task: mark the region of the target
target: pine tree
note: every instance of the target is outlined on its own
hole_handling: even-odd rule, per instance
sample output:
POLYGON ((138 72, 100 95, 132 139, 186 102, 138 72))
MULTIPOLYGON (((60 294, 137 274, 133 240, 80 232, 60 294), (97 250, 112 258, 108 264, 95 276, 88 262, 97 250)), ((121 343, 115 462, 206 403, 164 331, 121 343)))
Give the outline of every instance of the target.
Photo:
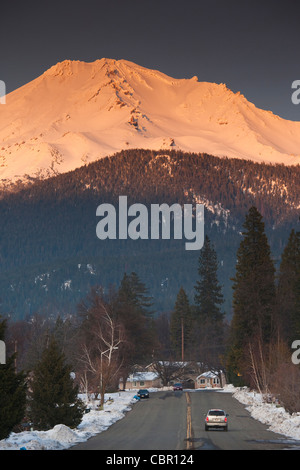
MULTIPOLYGON (((6 359, 6 364, 0 364, 0 440, 7 438, 15 426, 19 424, 25 416, 26 402, 26 393, 27 387, 24 373, 22 372, 16 373, 15 368, 15 354, 6 359)), ((5 337, 4 336, 6 326, 5 321, 0 321, 0 340, 4 341, 5 337)))
POLYGON ((224 314, 221 310, 221 306, 223 301, 222 289, 218 281, 218 262, 216 252, 208 236, 205 236, 204 244, 199 256, 198 267, 199 280, 195 283, 195 295, 193 341, 195 360, 200 361, 210 368, 215 368, 220 367, 221 359, 224 349, 224 321, 223 323, 224 314))
POLYGON ((123 359, 123 381, 127 378, 132 366, 137 363, 142 363, 149 360, 153 351, 155 344, 156 336, 151 313, 149 310, 150 303, 147 289, 135 273, 128 275, 125 273, 121 282, 117 297, 117 300, 114 307, 117 315, 118 321, 123 324, 125 335, 125 341, 120 348, 120 353, 123 359))
POLYGON ((206 235, 203 247, 200 253, 198 268, 198 272, 200 279, 195 286, 195 300, 198 322, 203 323, 208 322, 216 327, 221 325, 224 315, 221 311, 220 307, 223 303, 222 289, 218 281, 218 277, 217 273, 218 269, 218 264, 216 252, 210 241, 209 237, 206 235))
POLYGON ((78 397, 78 388, 71 377, 71 367, 65 363, 65 357, 60 351, 54 338, 52 337, 44 351, 40 360, 33 371, 33 378, 31 384, 32 391, 30 405, 30 415, 35 427, 40 430, 45 430, 53 428, 56 424, 63 424, 73 428, 80 424, 84 410, 84 405, 78 397))
MULTIPOLYGON (((143 312, 147 316, 151 316, 153 312, 152 310, 153 304, 153 300, 149 293, 147 288, 145 284, 143 283, 135 272, 132 272, 129 277, 130 286, 134 296, 136 302, 138 306, 143 312)), ((125 280, 126 273, 124 277, 125 280)))
POLYGON ((191 310, 188 298, 183 288, 181 287, 177 295, 174 309, 171 314, 170 323, 170 337, 172 349, 175 353, 176 357, 180 357, 184 362, 184 353, 186 349, 188 349, 191 338, 192 319, 191 318, 191 310))
POLYGON ((121 319, 130 337, 135 338, 136 350, 137 350, 141 347, 146 354, 148 342, 151 336, 149 335, 152 325, 151 319, 152 313, 149 309, 152 305, 146 286, 140 280, 136 273, 132 273, 128 275, 125 273, 121 282, 116 303, 117 313, 121 319), (136 341, 139 337, 140 341, 136 341))
POLYGON ((228 358, 228 367, 235 378, 246 367, 245 350, 255 340, 259 340, 262 346, 269 342, 272 330, 275 294, 275 270, 267 237, 265 233, 263 220, 261 215, 255 207, 251 207, 246 217, 244 225, 243 239, 240 244, 237 254, 236 272, 233 282, 233 316, 230 330, 230 348, 228 358))
POLYGON ((288 242, 283 252, 280 267, 278 278, 277 297, 277 306, 279 329, 283 339, 288 341, 290 343, 294 340, 300 338, 300 232, 296 232, 293 229, 290 234, 288 242))

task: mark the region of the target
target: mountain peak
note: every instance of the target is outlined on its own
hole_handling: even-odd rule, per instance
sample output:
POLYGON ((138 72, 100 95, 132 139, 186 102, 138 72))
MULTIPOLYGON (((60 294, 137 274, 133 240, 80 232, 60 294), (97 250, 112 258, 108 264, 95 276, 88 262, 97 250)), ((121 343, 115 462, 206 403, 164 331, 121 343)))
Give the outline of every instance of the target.
POLYGON ((170 148, 191 152, 203 152, 218 156, 237 157, 262 162, 293 164, 300 163, 300 123, 284 120, 268 111, 261 110, 247 100, 240 92, 234 93, 224 84, 200 82, 196 76, 189 79, 175 79, 159 71, 149 69, 126 60, 103 58, 89 63, 76 60, 65 60, 54 65, 36 79, 8 95, 5 106, 0 106, 0 180, 20 178, 25 174, 45 176, 71 170, 84 164, 128 148, 144 148, 156 150, 170 148))
POLYGON ((45 75, 53 76, 62 75, 66 74, 69 75, 73 74, 75 65, 81 64, 83 63, 79 61, 65 60, 61 62, 59 62, 48 69, 45 73, 45 75))
POLYGON ((44 74, 52 76, 67 74, 67 75, 71 75, 74 73, 80 73, 84 68, 89 69, 93 69, 97 68, 99 71, 103 67, 108 67, 106 68, 117 66, 118 61, 114 59, 104 58, 97 60, 93 62, 86 62, 78 60, 73 60, 67 59, 63 61, 59 62, 52 66, 44 72, 44 74))

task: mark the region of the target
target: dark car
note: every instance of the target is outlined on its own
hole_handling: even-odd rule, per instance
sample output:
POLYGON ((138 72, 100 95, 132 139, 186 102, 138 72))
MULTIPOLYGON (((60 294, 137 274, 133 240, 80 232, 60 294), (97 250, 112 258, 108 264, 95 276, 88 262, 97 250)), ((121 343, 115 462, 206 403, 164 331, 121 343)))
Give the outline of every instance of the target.
POLYGON ((173 391, 179 390, 183 390, 183 387, 181 383, 175 383, 173 386, 173 391))
POLYGON ((149 398, 149 391, 146 389, 141 389, 137 392, 137 396, 141 398, 149 398))

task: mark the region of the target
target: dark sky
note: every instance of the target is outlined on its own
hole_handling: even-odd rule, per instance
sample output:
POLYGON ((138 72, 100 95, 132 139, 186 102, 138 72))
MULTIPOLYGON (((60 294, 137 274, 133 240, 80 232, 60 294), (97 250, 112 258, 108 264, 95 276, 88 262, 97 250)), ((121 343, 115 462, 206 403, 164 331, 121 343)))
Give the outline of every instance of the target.
POLYGON ((40 75, 47 69, 58 62, 66 59, 79 60, 90 62, 103 57, 129 60, 146 67, 156 69, 176 78, 190 78, 196 74, 201 81, 224 83, 235 92, 239 91, 258 107, 270 110, 284 118, 300 121, 300 105, 293 105, 291 99, 293 80, 300 80, 300 2, 296 0, 249 1, 191 0, 122 0, 42 1, 11 1, 1 3, 0 50, 0 79, 5 81, 8 93, 40 75))

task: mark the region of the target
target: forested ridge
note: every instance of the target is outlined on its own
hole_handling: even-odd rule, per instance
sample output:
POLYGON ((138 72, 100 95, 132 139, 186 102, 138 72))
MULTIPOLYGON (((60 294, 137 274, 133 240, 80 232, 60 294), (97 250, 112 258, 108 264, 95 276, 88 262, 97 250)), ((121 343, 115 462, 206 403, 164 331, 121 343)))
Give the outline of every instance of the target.
POLYGON ((103 202, 117 204, 120 195, 128 195, 128 205, 137 202, 148 205, 155 203, 205 203, 205 231, 213 242, 220 262, 219 274, 226 302, 226 313, 230 316, 231 302, 231 283, 242 224, 246 213, 254 205, 263 216, 274 260, 277 264, 292 227, 297 229, 300 205, 300 166, 260 164, 240 159, 219 158, 209 155, 167 151, 138 150, 123 151, 111 157, 104 158, 67 173, 44 180, 34 180, 29 184, 18 183, 11 191, 2 190, 0 202, 1 225, 0 238, 0 295, 2 311, 18 319, 40 311, 45 313, 72 312, 81 298, 89 291, 91 285, 102 285, 106 288, 119 282, 125 272, 135 271, 148 286, 155 300, 155 306, 158 311, 166 311, 172 308, 180 286, 184 287, 188 295, 192 295, 192 282, 195 278, 199 253, 185 251, 183 241, 175 240, 113 240, 100 241, 96 236, 96 207, 103 202))

